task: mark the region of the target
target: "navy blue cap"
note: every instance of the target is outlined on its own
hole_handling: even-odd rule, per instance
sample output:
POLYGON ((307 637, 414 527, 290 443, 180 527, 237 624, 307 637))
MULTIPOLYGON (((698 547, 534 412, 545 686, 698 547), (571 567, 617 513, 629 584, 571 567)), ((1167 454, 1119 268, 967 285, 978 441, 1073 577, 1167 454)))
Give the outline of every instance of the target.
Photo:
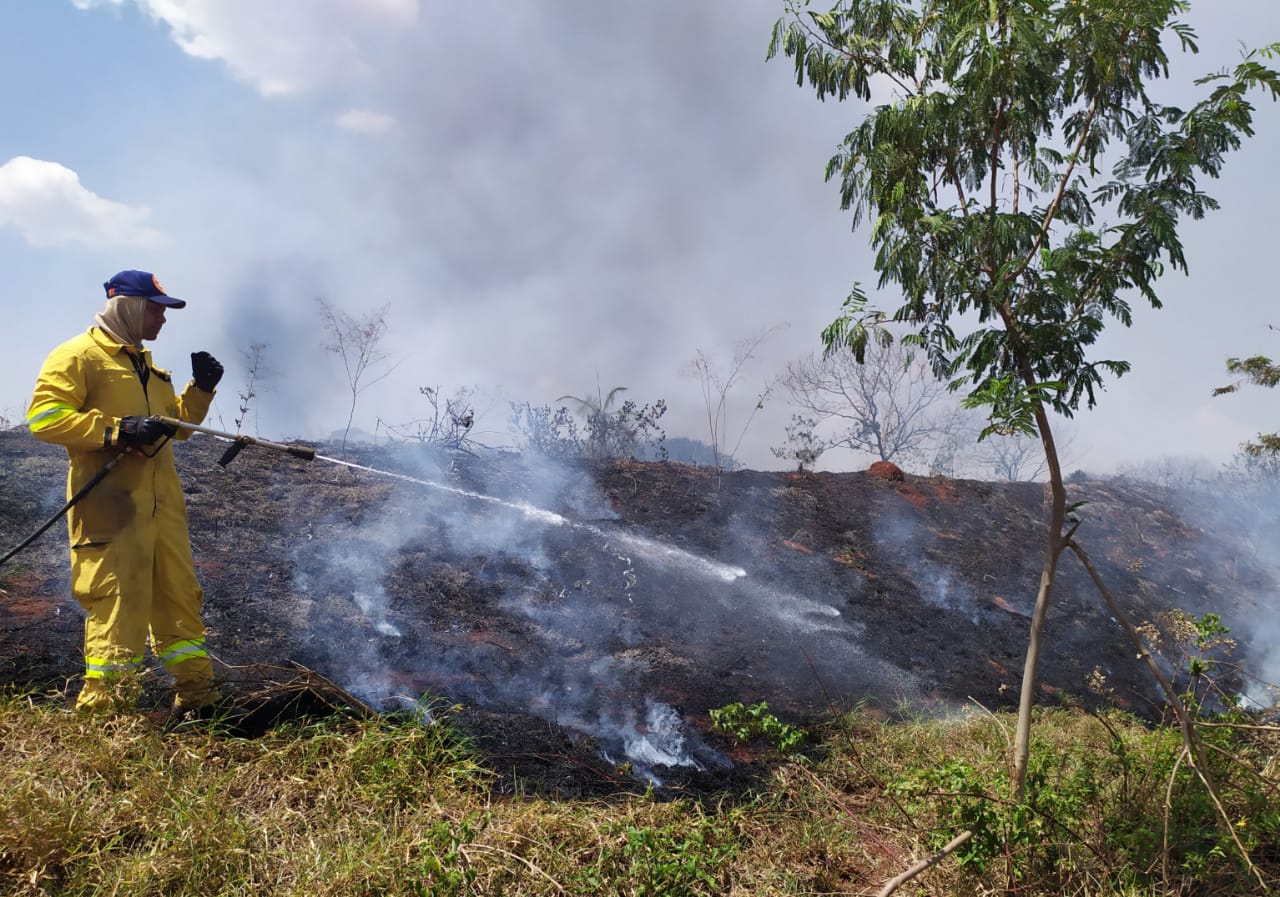
POLYGON ((186 301, 167 294, 154 274, 137 270, 125 270, 116 274, 103 285, 108 298, 119 296, 131 296, 142 297, 167 307, 180 309, 185 307, 186 301))

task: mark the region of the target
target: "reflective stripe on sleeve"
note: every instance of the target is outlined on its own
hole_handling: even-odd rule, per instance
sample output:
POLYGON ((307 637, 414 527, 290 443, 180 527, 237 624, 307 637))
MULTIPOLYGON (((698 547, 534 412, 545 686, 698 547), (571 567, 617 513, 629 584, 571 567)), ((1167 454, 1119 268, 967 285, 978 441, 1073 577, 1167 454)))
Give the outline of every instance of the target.
POLYGON ((32 432, 38 432, 51 426, 70 414, 76 413, 79 409, 66 403, 51 403, 32 408, 28 413, 27 420, 29 428, 32 432))

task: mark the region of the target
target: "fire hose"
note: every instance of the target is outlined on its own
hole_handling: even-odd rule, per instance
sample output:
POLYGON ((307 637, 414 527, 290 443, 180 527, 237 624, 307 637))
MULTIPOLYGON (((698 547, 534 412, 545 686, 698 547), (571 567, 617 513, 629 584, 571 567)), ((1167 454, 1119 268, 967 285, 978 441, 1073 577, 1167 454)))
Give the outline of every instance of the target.
MULTIPOLYGON (((253 445, 283 452, 305 460, 315 460, 316 450, 306 446, 275 442, 241 434, 233 434, 193 424, 171 417, 157 416, 158 420, 173 427, 208 434, 228 440, 232 442, 217 463, 224 468, 247 446, 253 445)), ((66 514, 77 503, 102 482, 116 465, 129 452, 123 451, 114 456, 47 521, 21 543, 0 558, 0 567, 30 545, 66 514)))
POLYGON ((65 505, 46 522, 20 544, 0 558, 0 567, 31 544, 61 518, 79 501, 103 480, 125 454, 121 452, 113 457, 83 486, 67 501, 65 505))

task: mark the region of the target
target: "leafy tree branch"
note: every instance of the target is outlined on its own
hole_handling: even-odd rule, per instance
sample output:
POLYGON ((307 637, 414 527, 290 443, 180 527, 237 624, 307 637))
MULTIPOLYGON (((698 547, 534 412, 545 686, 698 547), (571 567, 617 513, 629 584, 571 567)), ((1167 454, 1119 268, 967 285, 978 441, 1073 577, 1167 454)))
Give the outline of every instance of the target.
POLYGON ((875 309, 857 284, 822 338, 828 352, 849 350, 861 363, 873 341, 890 342, 889 322, 908 331, 901 341, 924 350, 935 372, 988 414, 987 434, 1035 434, 1044 450, 1051 499, 1046 529, 1046 552, 1029 635, 1013 761, 1015 796, 1023 795, 1041 637, 1060 556, 1069 546, 1066 491, 1050 411, 1067 418, 1094 404, 1105 379, 1130 370, 1123 360, 1096 357, 1095 343, 1109 321, 1131 326, 1130 296, 1135 293, 1156 309, 1161 305, 1155 284, 1167 269, 1188 269, 1178 225, 1218 208, 1200 181, 1220 176, 1227 156, 1253 134, 1253 96, 1280 97, 1280 74, 1263 63, 1280 45, 1248 53, 1233 70, 1209 75, 1191 86, 1205 94, 1187 109, 1156 102, 1149 88, 1169 76, 1169 47, 1195 53, 1195 34, 1176 18, 1189 7, 1179 0, 925 0, 843 0, 822 13, 801 0, 789 0, 772 34, 768 54, 791 57, 798 82, 825 97, 879 102, 859 119, 825 167, 856 227, 867 223, 879 288, 901 291, 901 304, 888 315, 875 309))

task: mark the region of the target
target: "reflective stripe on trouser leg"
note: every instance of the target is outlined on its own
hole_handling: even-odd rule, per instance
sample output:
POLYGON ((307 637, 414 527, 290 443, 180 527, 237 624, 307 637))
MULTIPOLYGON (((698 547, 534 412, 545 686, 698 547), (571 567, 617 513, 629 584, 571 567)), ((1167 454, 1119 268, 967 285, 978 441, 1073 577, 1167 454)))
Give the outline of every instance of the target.
POLYGON ((171 643, 159 657, 165 668, 171 672, 176 665, 190 659, 201 658, 208 660, 209 656, 205 647, 205 639, 195 639, 183 640, 171 643))
POLYGON ((176 707, 199 707, 217 700, 218 694, 213 682, 212 663, 205 647, 205 628, 202 618, 203 591, 200 586, 193 567, 186 515, 180 503, 172 503, 160 507, 155 547, 154 594, 151 611, 151 633, 153 649, 174 679, 176 707))
POLYGON ((128 709, 136 702, 141 688, 139 677, 144 670, 142 654, 117 660, 105 657, 85 655, 85 677, 83 686, 77 700, 77 708, 84 710, 109 710, 128 709))
POLYGON ((74 595, 86 613, 84 634, 85 682, 77 701, 77 708, 96 710, 124 710, 137 699, 140 685, 138 678, 145 649, 148 628, 147 619, 151 599, 150 578, 139 574, 139 567, 150 565, 150 553, 137 543, 134 527, 125 527, 111 542, 83 544, 72 548, 72 586, 74 595))
POLYGON ((220 696, 213 682, 211 659, 205 647, 205 638, 180 640, 165 645, 159 656, 166 670, 173 675, 175 683, 175 707, 201 707, 216 701, 220 696))
POLYGON ((129 673, 141 673, 144 659, 142 655, 137 655, 124 661, 114 661, 109 658, 85 656, 86 667, 85 674, 86 679, 117 679, 129 673))

